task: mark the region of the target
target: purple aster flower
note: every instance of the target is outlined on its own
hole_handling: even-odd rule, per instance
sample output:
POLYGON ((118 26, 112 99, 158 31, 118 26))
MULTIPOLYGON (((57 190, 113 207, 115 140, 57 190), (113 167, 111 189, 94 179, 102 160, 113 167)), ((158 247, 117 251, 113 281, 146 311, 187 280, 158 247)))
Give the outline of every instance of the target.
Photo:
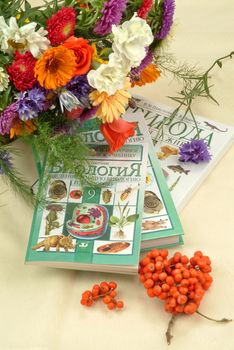
POLYGON ((98 21, 94 29, 94 33, 101 35, 106 35, 112 32, 112 25, 118 25, 120 22, 122 18, 123 12, 125 11, 127 3, 127 0, 109 0, 104 3, 104 7, 101 12, 102 14, 101 18, 98 21))
POLYGON ((144 59, 143 59, 138 67, 132 69, 131 72, 131 80, 135 81, 134 77, 135 78, 139 77, 140 74, 143 70, 145 68, 150 64, 152 63, 153 59, 153 55, 152 51, 151 51, 147 49, 148 52, 147 53, 144 59))
POLYGON ((10 154, 6 151, 4 150, 0 150, 0 174, 4 174, 5 171, 4 170, 5 167, 11 168, 12 166, 11 158, 10 154))
POLYGON ((202 161, 206 161, 208 162, 211 158, 207 145, 204 140, 193 140, 191 141, 186 143, 181 146, 179 154, 180 154, 179 160, 183 162, 192 162, 197 164, 202 161))
POLYGON ((25 121, 36 118, 37 117, 39 112, 41 112, 46 109, 47 103, 45 90, 36 87, 26 92, 21 92, 19 93, 18 102, 18 108, 19 118, 24 121, 25 121))
POLYGON ((75 77, 66 85, 66 89, 72 92, 82 104, 87 104, 88 98, 89 92, 90 94, 91 88, 89 84, 88 85, 87 75, 83 75, 75 77))
POLYGON ((16 102, 6 107, 6 108, 0 115, 0 134, 3 135, 7 134, 9 133, 13 123, 16 118, 17 120, 19 116, 17 111, 18 107, 18 103, 16 102))
POLYGON ((97 106, 98 107, 94 107, 83 112, 81 116, 78 118, 80 119, 78 119, 81 124, 82 124, 86 121, 92 118, 96 113, 99 107, 97 106))
POLYGON ((173 18, 175 7, 175 1, 173 0, 164 0, 162 7, 163 9, 162 24, 160 30, 155 36, 156 39, 161 40, 165 38, 168 34, 170 30, 171 26, 173 22, 173 18))

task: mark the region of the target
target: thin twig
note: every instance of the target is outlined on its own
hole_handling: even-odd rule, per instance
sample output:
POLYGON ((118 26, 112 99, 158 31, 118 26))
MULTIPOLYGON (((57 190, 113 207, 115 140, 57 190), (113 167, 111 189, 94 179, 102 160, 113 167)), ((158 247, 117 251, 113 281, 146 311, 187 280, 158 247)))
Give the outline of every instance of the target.
POLYGON ((197 310, 196 313, 205 318, 211 321, 217 322, 220 323, 225 323, 232 322, 232 319, 223 318, 218 320, 216 319, 214 319, 203 314, 197 310))
POLYGON ((173 325, 174 327, 175 319, 176 319, 175 315, 172 315, 172 316, 169 322, 167 330, 165 334, 166 336, 168 346, 169 345, 171 344, 171 339, 173 338, 172 331, 173 325))

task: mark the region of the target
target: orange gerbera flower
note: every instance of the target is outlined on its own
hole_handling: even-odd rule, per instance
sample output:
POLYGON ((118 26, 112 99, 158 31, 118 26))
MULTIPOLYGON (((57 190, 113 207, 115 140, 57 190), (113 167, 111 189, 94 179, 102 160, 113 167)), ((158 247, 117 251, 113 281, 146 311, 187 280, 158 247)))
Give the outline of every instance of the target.
POLYGON ((151 83, 157 80, 160 76, 160 72, 154 64, 149 64, 146 68, 142 70, 139 77, 140 79, 132 82, 132 87, 136 85, 138 86, 142 86, 148 83, 151 83))
POLYGON ((47 89, 55 89, 59 87, 65 86, 72 78, 75 74, 77 66, 76 57, 73 51, 63 46, 57 46, 59 47, 54 47, 47 50, 45 52, 40 58, 37 62, 34 70, 36 79, 37 79, 41 86, 47 89))
POLYGON ((98 116, 104 123, 106 122, 110 123, 119 118, 122 113, 124 113, 126 108, 128 104, 129 98, 130 100, 131 96, 126 90, 117 90, 115 94, 110 96, 105 92, 100 92, 96 90, 92 92, 91 92, 89 96, 92 103, 93 107, 99 106, 98 111, 97 109, 96 116, 98 116))
POLYGON ((13 124, 13 126, 10 130, 10 139, 14 138, 15 136, 19 136, 23 134, 29 134, 33 133, 36 129, 36 127, 31 120, 23 122, 24 121, 18 120, 13 124))

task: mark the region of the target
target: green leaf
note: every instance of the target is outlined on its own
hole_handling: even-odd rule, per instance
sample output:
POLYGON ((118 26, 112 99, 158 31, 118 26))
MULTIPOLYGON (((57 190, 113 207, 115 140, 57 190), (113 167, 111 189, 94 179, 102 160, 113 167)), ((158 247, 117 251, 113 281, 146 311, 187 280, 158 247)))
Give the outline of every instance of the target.
POLYGON ((128 215, 127 220, 129 222, 134 222, 139 218, 139 214, 134 214, 129 216, 128 215))
POLYGON ((119 218, 115 216, 111 216, 109 220, 110 222, 110 224, 117 224, 119 222, 119 218))

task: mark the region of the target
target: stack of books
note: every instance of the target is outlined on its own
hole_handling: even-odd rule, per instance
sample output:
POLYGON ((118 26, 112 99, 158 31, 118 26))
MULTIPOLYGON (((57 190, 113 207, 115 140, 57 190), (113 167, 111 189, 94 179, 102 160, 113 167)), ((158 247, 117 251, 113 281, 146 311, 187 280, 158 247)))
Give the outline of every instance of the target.
MULTIPOLYGON (((124 146, 112 155, 107 154, 107 145, 94 120, 90 121, 92 125, 83 130, 83 136, 86 142, 92 150, 87 168, 81 169, 89 180, 90 185, 83 187, 73 174, 67 174, 62 171, 62 162, 55 167, 49 169, 45 158, 43 162, 35 155, 40 181, 39 190, 43 200, 43 204, 38 205, 35 209, 26 258, 26 263, 81 270, 111 272, 132 274, 137 272, 140 252, 154 248, 169 247, 183 243, 183 231, 179 217, 171 195, 169 187, 167 181, 171 181, 170 171, 174 172, 173 168, 167 165, 167 169, 162 170, 157 155, 160 145, 154 146, 151 137, 156 128, 152 131, 149 125, 153 116, 153 105, 141 98, 137 98, 137 108, 127 110, 125 118, 138 123, 136 135, 130 138, 124 146), (44 178, 49 176, 49 182, 44 186, 44 178), (101 185, 91 185, 92 181, 101 185), (148 128, 145 121, 148 121, 148 128)), ((233 133, 231 129, 227 133, 230 140, 233 133)), ((179 170, 179 163, 174 166, 179 170)))

